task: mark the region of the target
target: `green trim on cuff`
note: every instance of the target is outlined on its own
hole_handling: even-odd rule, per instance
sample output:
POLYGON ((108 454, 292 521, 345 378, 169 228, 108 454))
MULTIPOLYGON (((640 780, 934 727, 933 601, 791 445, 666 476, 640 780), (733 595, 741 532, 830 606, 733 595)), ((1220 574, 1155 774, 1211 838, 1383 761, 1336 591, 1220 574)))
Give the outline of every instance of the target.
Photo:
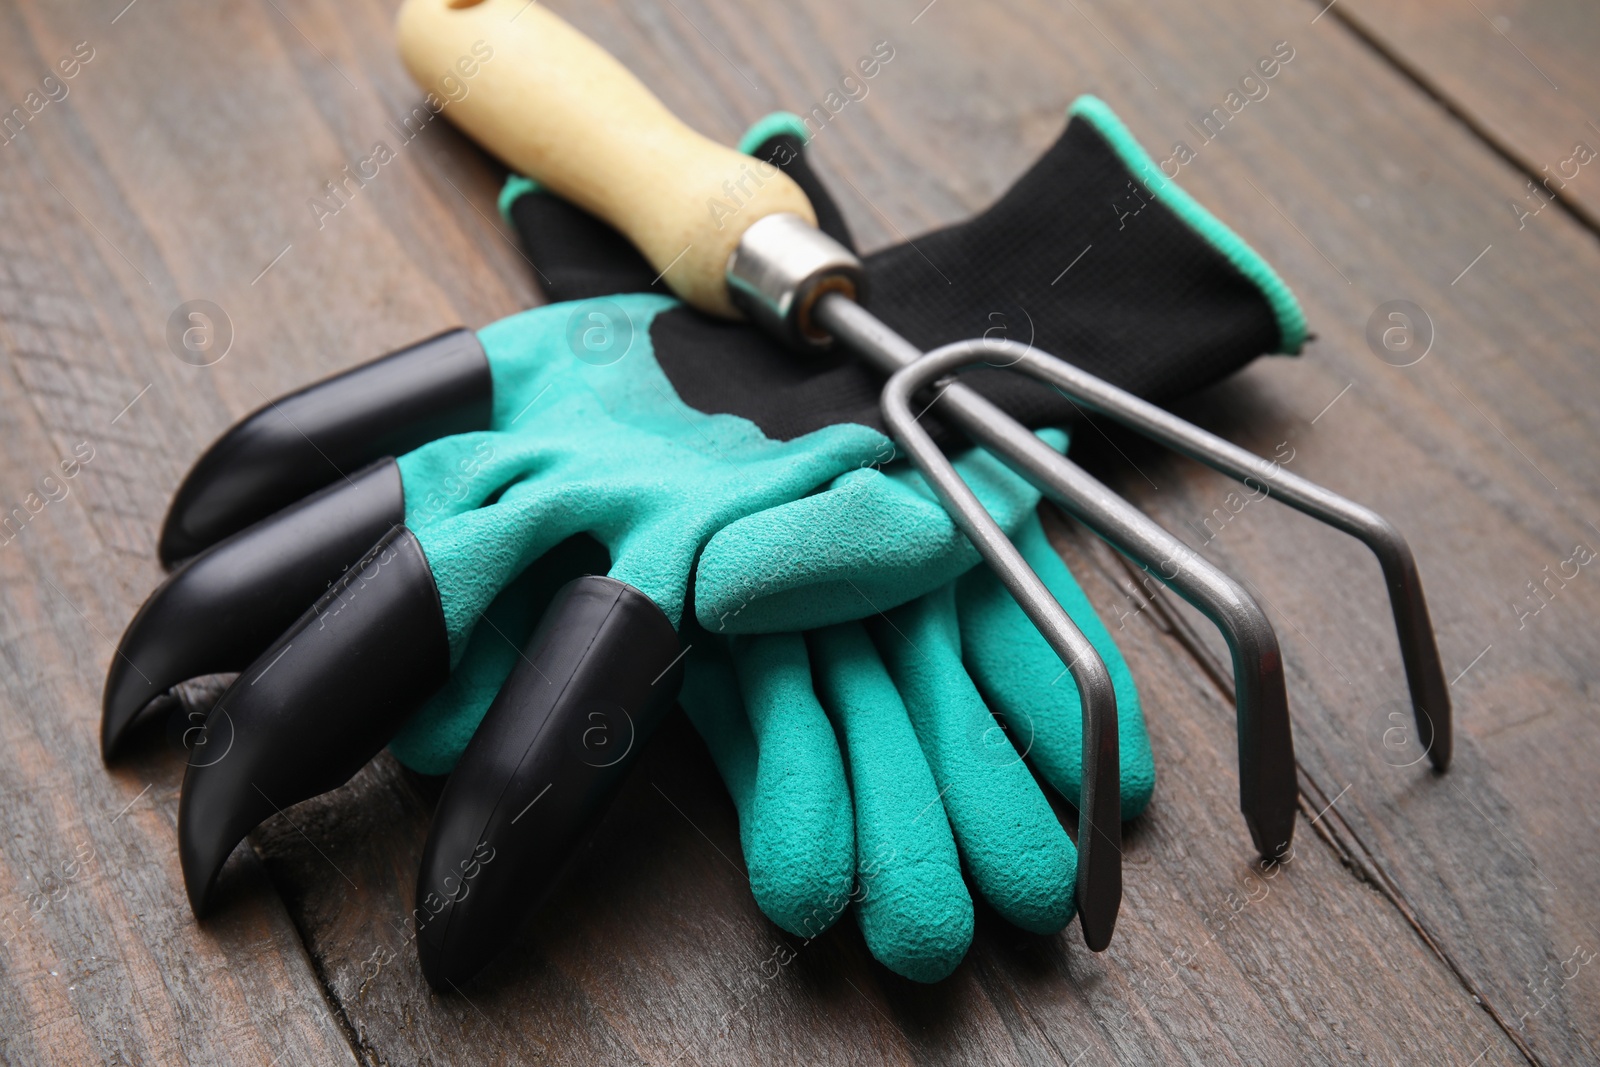
POLYGON ((497 200, 498 211, 508 226, 514 226, 511 214, 511 208, 516 199, 527 193, 542 192, 542 186, 536 181, 515 173, 509 174, 497 200))
POLYGON ((785 111, 777 111, 767 115, 752 125, 739 141, 737 148, 743 154, 752 155, 761 145, 775 136, 786 133, 795 137, 804 144, 810 140, 810 135, 802 119, 793 113, 785 111))
POLYGON ((1298 355, 1306 341, 1307 327, 1304 312, 1291 290, 1273 268, 1243 239, 1167 176, 1137 141, 1129 129, 1103 101, 1089 94, 1077 98, 1069 108, 1068 117, 1080 117, 1092 124, 1134 174, 1165 205, 1230 262, 1261 291, 1275 315, 1280 329, 1279 354, 1298 355))

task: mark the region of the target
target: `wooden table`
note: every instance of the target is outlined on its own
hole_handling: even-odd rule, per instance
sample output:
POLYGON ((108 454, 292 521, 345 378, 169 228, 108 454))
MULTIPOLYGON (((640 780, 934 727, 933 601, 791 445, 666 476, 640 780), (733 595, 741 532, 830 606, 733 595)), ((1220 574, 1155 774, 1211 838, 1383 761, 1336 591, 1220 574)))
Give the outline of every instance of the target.
MULTIPOLYGON (((1292 469, 1374 506, 1407 532, 1421 563, 1457 708, 1456 761, 1445 777, 1405 763, 1404 684, 1379 572, 1359 544, 1267 501, 1206 527, 1233 484, 1119 433, 1080 435, 1085 463, 1255 591, 1285 644, 1303 796, 1296 852, 1259 891, 1237 813, 1229 663, 1217 633, 1169 595, 1142 606, 1127 567, 1090 535, 1052 515, 1052 535, 1119 636, 1143 691, 1162 777, 1150 812, 1127 827, 1125 908, 1112 950, 1096 957, 1075 936, 1024 936, 980 908, 975 946, 955 976, 931 988, 899 980, 871 961, 851 921, 804 945, 765 922, 748 895, 732 809, 699 740, 677 715, 652 746, 585 863, 486 980, 456 995, 430 993, 403 938, 417 862, 437 787, 381 757, 346 788, 267 823, 231 861, 217 917, 196 925, 185 902, 173 836, 182 761, 157 728, 111 769, 98 758, 99 690, 117 634, 159 577, 152 544, 169 493, 206 442, 266 398, 452 324, 483 324, 542 299, 493 204, 501 171, 440 120, 403 142, 392 127, 420 101, 391 48, 392 0, 332 6, 301 0, 12 0, 0 8, 0 103, 11 115, 0 150, 0 504, 19 520, 0 544, 0 906, 0 1058, 9 1063, 1002 1063, 1595 1062, 1600 1059, 1599 568, 1563 562, 1600 547, 1600 378, 1595 375, 1600 165, 1530 190, 1600 138, 1599 22, 1582 2, 1292 0, 842 3, 556 3, 698 127, 727 142, 769 109, 810 110, 880 40, 894 59, 815 139, 816 155, 857 233, 874 247, 982 208, 1054 138, 1076 93, 1105 97, 1159 159, 1180 139, 1198 150, 1179 180, 1262 251, 1300 294, 1318 338, 1301 360, 1262 360, 1182 412, 1257 452, 1293 449, 1292 469), (172 355, 168 318, 196 298, 224 308, 233 335, 226 359, 200 368, 172 355), (1432 343, 1419 363, 1378 359, 1365 337, 1376 308, 1402 298, 1426 311, 1432 343), (1294 53, 1270 87, 1203 146, 1191 131, 1279 41, 1294 53), (307 206, 380 140, 397 156, 333 215, 307 206)), ((175 716, 216 696, 205 684, 184 689, 175 716)))

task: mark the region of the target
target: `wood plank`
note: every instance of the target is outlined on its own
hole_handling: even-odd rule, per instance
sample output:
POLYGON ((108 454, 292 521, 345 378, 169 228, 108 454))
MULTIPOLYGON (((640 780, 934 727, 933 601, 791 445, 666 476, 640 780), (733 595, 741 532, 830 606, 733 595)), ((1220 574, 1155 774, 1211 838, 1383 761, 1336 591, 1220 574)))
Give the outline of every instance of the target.
POLYGON ((1373 0, 1344 0, 1323 18, 1342 20, 1384 51, 1484 137, 1499 147, 1526 172, 1517 185, 1502 189, 1508 216, 1533 225, 1522 213, 1542 214, 1541 201, 1557 197, 1592 229, 1600 228, 1600 179, 1590 165, 1600 158, 1600 74, 1593 59, 1600 50, 1600 19, 1583 3, 1427 3, 1415 0, 1378 3, 1373 0), (1544 188, 1528 190, 1529 178, 1544 188))
MULTIPOLYGON (((49 186, 43 160, 15 144, 0 153, 0 350, 6 354, 0 433, 6 443, 0 486, 9 525, 0 548, 0 729, 7 755, 0 767, 7 830, 0 838, 0 1056, 7 1063, 353 1063, 336 1011, 329 1008, 295 926, 248 854, 225 915, 200 929, 188 914, 173 833, 182 760, 159 748, 134 755, 108 772, 99 759, 99 687, 111 643, 136 601, 124 580, 127 561, 148 547, 148 513, 139 509, 161 490, 152 473, 177 456, 156 423, 118 412, 139 391, 116 354, 139 336, 118 281, 126 266, 49 186)), ((4 12, 7 71, 37 66, 11 12, 4 12)), ((154 568, 145 563, 137 585, 152 581, 154 568)))
MULTIPOLYGON (((150 552, 165 498, 200 446, 232 417, 261 402, 250 383, 270 395, 328 367, 346 335, 329 307, 310 319, 280 314, 282 295, 249 284, 280 246, 250 209, 273 175, 261 163, 302 142, 316 96, 289 75, 280 86, 303 101, 274 138, 240 137, 241 118, 273 128, 285 102, 240 75, 277 47, 243 6, 225 24, 203 4, 169 12, 173 20, 140 26, 137 7, 122 14, 82 4, 0 9, 0 92, 10 108, 78 41, 90 41, 95 54, 68 84, 69 96, 44 107, 0 151, 0 342, 7 356, 1 420, 7 444, 0 489, 8 514, 33 492, 53 499, 0 549, 0 643, 7 661, 0 717, 10 757, 0 775, 12 827, 0 848, 6 927, 0 1002, 0 1057, 9 1062, 353 1063, 339 1012, 327 1002, 298 932, 251 854, 241 854, 228 908, 215 921, 197 927, 187 909, 173 835, 181 760, 159 745, 104 769, 98 753, 98 693, 113 639, 159 576, 150 552), (231 368, 196 368, 180 362, 167 350, 166 319, 182 299, 208 295, 230 308, 238 332, 231 368), (272 367, 261 366, 262 340, 280 323, 313 333, 278 337, 272 367), (92 457, 71 480, 55 469, 82 442, 92 457), (190 55, 191 29, 217 45, 204 55, 190 55), (190 92, 222 105, 197 117, 190 92), (150 111, 129 114, 134 97, 150 111)), ((436 290, 417 272, 404 284, 412 303, 364 320, 410 333, 403 311, 436 290)), ((285 219, 304 209, 304 183, 266 191, 285 219)), ((350 296, 323 281, 331 302, 350 296)))

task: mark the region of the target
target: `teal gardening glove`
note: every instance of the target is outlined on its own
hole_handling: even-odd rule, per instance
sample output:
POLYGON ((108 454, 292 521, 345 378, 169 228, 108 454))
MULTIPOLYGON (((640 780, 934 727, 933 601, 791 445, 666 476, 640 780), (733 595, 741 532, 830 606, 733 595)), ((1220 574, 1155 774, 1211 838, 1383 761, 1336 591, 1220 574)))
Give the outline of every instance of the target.
MULTIPOLYGON (((957 581, 868 621, 844 623, 802 634, 736 636, 689 660, 681 702, 710 748, 739 812, 743 847, 756 901, 774 922, 796 936, 815 937, 851 903, 873 956, 898 973, 923 982, 943 978, 961 961, 972 937, 973 906, 960 872, 963 862, 975 889, 1009 922, 1036 933, 1054 933, 1074 916, 1075 850, 1022 763, 1024 756, 1063 796, 1076 801, 1081 788, 1081 722, 1076 688, 1057 657, 988 569, 979 566, 957 581)), ((1115 645, 1044 535, 1037 514, 1030 510, 1012 535, 1026 559, 1105 659, 1117 690, 1124 819, 1141 813, 1154 787, 1154 767, 1133 681, 1115 645)))

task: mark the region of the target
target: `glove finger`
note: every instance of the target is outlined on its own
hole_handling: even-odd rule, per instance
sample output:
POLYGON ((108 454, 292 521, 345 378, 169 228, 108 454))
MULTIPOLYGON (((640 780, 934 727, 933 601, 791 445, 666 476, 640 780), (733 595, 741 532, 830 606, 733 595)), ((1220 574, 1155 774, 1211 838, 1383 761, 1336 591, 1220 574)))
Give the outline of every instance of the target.
POLYGON ((817 694, 843 735, 854 801, 858 859, 855 899, 859 926, 874 957, 899 975, 930 983, 948 976, 964 956, 973 935, 973 906, 960 871, 960 861, 938 789, 898 693, 861 622, 814 631, 808 635, 817 694))
POLYGON ((195 463, 173 496, 158 543, 159 559, 167 568, 383 457, 400 455, 438 437, 489 427, 493 387, 484 350, 473 333, 458 328, 389 354, 274 400, 241 420, 217 439, 195 463))
POLYGON ((745 810, 741 810, 741 835, 753 893, 763 912, 783 929, 802 937, 813 937, 832 925, 847 905, 855 870, 854 823, 838 740, 813 690, 810 665, 803 637, 797 633, 735 639, 730 645, 734 668, 758 753, 754 781, 745 810))
POLYGON ((180 858, 190 902, 197 915, 203 913, 222 864, 245 834, 270 815, 343 784, 382 748, 431 693, 445 682, 449 668, 449 644, 434 577, 415 535, 398 525, 381 539, 230 686, 209 713, 184 777, 178 819, 180 858))
POLYGON ((441 775, 452 771, 512 670, 524 660, 524 647, 557 592, 571 580, 585 574, 606 574, 610 560, 603 546, 584 534, 563 541, 522 573, 495 598, 467 642, 466 650, 445 684, 401 730, 388 747, 402 764, 422 774, 441 775))
MULTIPOLYGON (((977 566, 960 580, 958 596, 963 660, 990 708, 1004 719, 1014 740, 1048 782, 1073 804, 1080 803, 1082 780, 1082 722, 1078 688, 1058 657, 989 568, 977 566)), ((1112 676, 1117 702, 1121 781, 1121 814, 1124 819, 1134 818, 1146 808, 1155 786, 1155 765, 1136 687, 1125 660, 1086 596, 1050 544, 1036 512, 1012 538, 1021 553, 1101 656, 1112 676)))
MULTIPOLYGON (((976 564, 979 556, 923 480, 901 463, 886 472, 871 468, 852 471, 835 479, 828 489, 745 517, 724 527, 709 541, 696 570, 696 612, 701 625, 712 632, 751 633, 812 629, 854 619, 897 606, 949 583, 976 564)), ((1002 529, 1014 530, 1036 509, 1040 492, 983 449, 969 448, 954 461, 958 471, 1002 529)), ((1059 430, 1043 430, 1039 435, 1054 447, 1064 449, 1067 437, 1059 430)))
MULTIPOLYGON (((739 684, 725 641, 709 636, 695 642, 695 650, 686 656, 683 686, 679 703, 706 744, 734 803, 740 822, 742 838, 754 815, 758 750, 739 690, 739 684)), ((747 854, 750 848, 741 840, 747 854)))
POLYGON ((577 852, 585 830, 601 818, 621 787, 631 764, 675 699, 681 680, 682 647, 674 626, 648 596, 607 576, 587 576, 570 581, 557 593, 523 651, 524 655, 489 709, 440 796, 418 871, 417 950, 423 973, 434 989, 456 988, 469 981, 503 949, 529 911, 545 899, 577 852))
POLYGON ((905 703, 916 734, 941 793, 958 846, 979 894, 1012 923, 1034 933, 1060 931, 1075 913, 1076 850, 1004 732, 984 704, 962 664, 953 584, 869 622, 869 631, 905 703))
POLYGON ((112 759, 147 703, 180 682, 207 674, 242 670, 271 645, 364 551, 404 517, 404 494, 394 460, 377 463, 211 546, 169 575, 144 603, 123 634, 109 667, 102 700, 101 742, 105 759, 112 759))

